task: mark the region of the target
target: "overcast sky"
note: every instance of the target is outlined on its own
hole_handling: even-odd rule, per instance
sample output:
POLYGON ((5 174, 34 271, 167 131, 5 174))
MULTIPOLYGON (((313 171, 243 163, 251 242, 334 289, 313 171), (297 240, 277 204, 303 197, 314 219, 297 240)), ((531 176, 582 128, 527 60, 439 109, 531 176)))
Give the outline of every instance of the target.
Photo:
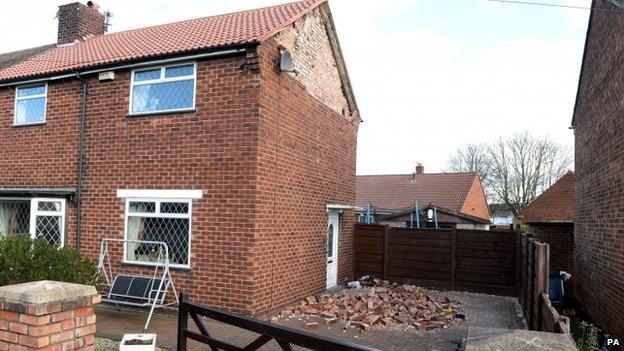
MULTIPOLYGON (((498 3, 485 0, 329 0, 363 121, 359 129, 357 174, 411 173, 416 162, 423 162, 428 173, 443 169, 450 153, 465 143, 487 142, 526 129, 535 134, 544 135, 571 147, 574 136, 569 129, 580 67, 589 11, 583 10, 498 3)), ((113 12, 111 32, 287 2, 283 0, 100 0, 101 7, 113 12)), ((2 10, 0 53, 56 42, 57 24, 54 18, 57 6, 71 1, 46 0, 42 1, 4 1, 2 10)), ((543 0, 551 3, 589 7, 589 0, 543 0)))

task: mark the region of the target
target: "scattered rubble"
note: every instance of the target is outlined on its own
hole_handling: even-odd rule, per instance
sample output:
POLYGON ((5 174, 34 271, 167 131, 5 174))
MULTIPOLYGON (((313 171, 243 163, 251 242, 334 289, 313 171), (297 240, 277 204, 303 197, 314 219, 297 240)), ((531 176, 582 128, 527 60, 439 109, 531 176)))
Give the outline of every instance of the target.
MULTIPOLYGON (((345 322, 344 329, 354 326, 367 330, 373 327, 378 328, 392 328, 400 327, 421 330, 446 329, 463 321, 465 317, 460 303, 439 295, 435 292, 425 290, 413 285, 403 285, 368 277, 358 280, 364 288, 360 289, 348 289, 335 294, 323 294, 318 297, 314 296, 308 296, 295 307, 283 309, 279 315, 286 317, 316 316, 322 318, 326 324, 335 324, 339 322, 345 322)), ((316 329, 318 324, 306 323, 306 329, 316 329)))

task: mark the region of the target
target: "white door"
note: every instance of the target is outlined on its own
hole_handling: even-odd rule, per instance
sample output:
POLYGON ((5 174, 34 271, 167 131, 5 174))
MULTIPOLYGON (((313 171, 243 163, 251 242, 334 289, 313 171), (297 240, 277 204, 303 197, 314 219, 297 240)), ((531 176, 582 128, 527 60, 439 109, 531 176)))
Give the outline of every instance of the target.
POLYGON ((327 238, 327 289, 337 285, 338 267, 338 251, 339 229, 339 213, 334 212, 330 212, 328 217, 327 238))

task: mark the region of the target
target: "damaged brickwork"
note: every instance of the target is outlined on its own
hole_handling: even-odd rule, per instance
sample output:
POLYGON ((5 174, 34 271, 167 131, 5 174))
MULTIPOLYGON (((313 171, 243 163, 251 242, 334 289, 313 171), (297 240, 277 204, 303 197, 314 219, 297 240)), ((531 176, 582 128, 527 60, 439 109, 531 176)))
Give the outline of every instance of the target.
POLYGON ((285 49, 291 51, 294 68, 297 72, 294 78, 303 84, 308 92, 336 112, 349 117, 351 111, 342 84, 340 74, 322 14, 323 8, 319 7, 298 20, 275 36, 275 40, 285 49))

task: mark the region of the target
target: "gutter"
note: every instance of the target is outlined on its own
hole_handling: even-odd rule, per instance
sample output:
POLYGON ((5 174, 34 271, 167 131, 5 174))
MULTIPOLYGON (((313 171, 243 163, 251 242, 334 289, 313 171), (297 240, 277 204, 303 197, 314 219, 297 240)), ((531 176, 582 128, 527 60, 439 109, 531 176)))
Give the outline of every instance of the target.
POLYGON ((76 77, 79 75, 83 76, 113 70, 119 70, 157 65, 206 58, 224 56, 244 53, 247 52, 247 47, 239 48, 219 51, 207 52, 191 55, 181 56, 155 60, 137 62, 128 64, 107 66, 99 68, 87 70, 77 71, 73 73, 60 74, 52 76, 48 76, 40 78, 18 81, 14 81, 0 84, 0 88, 4 87, 27 84, 33 83, 53 81, 76 77))
POLYGON ((86 80, 77 72, 74 76, 82 82, 82 92, 81 109, 79 125, 78 159, 77 181, 76 192, 76 250, 80 253, 81 241, 81 213, 82 191, 82 187, 84 171, 84 150, 85 128, 86 111, 87 107, 86 103, 88 92, 88 81, 86 80))

